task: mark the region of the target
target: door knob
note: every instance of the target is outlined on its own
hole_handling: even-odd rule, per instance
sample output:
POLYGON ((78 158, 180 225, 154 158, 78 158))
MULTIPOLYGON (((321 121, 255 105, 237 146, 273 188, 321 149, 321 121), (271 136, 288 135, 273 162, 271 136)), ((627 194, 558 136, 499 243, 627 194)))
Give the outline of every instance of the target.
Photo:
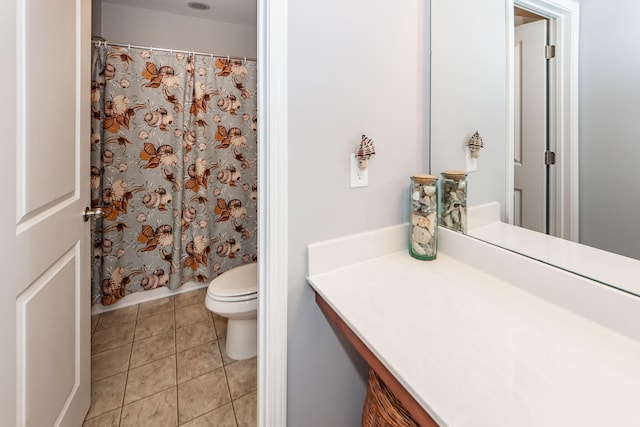
POLYGON ((94 218, 97 219, 102 217, 103 215, 103 210, 100 206, 94 209, 93 210, 88 207, 86 207, 84 212, 83 214, 83 218, 84 222, 87 222, 90 218, 94 218))

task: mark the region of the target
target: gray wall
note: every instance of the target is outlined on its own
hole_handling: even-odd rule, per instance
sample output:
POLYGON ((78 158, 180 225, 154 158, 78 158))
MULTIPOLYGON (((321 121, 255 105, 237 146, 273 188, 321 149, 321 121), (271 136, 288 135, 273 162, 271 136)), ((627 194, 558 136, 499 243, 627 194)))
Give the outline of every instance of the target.
POLYGON ((92 9, 91 30, 92 36, 102 37, 102 0, 92 0, 91 4, 92 9))
POLYGON ((431 31, 432 60, 431 77, 431 172, 438 177, 443 170, 452 169, 466 170, 465 146, 474 132, 478 131, 483 139, 484 145, 479 157, 477 171, 468 173, 468 205, 473 206, 494 201, 499 202, 504 216, 506 185, 506 80, 506 52, 504 48, 506 35, 505 19, 506 13, 504 0, 434 0, 431 5, 432 26, 431 31))
MULTIPOLYGON (((340 236, 406 222, 408 218, 408 187, 410 175, 428 171, 427 155, 429 82, 429 26, 428 7, 420 0, 406 0, 402 6, 380 0, 330 0, 323 2, 290 1, 289 6, 289 216, 288 375, 288 425, 292 427, 360 426, 360 416, 366 390, 367 368, 362 360, 333 328, 316 306, 313 293, 306 281, 306 248, 308 244, 340 236), (356 150, 363 132, 375 141, 377 155, 369 163, 369 187, 350 189, 349 155, 356 150)), ((135 27, 136 17, 151 16, 149 11, 105 3, 102 12, 103 36, 111 41, 180 49, 209 50, 192 44, 194 25, 169 27, 160 30, 147 27, 135 27)), ((156 22, 174 22, 190 18, 152 12, 156 22)), ((233 48, 221 40, 219 48, 234 54, 233 48)), ((197 35, 210 46, 214 36, 197 35)))
POLYGON ((580 61, 579 65, 580 117, 580 242, 635 258, 640 258, 640 228, 638 224, 640 212, 640 193, 636 175, 640 156, 640 55, 638 47, 640 40, 640 3, 636 0, 622 0, 603 2, 599 0, 580 0, 580 61))
POLYGON ((380 0, 329 0, 322 2, 289 1, 289 129, 289 188, 288 425, 292 427, 360 426, 360 416, 365 394, 366 366, 339 337, 316 306, 313 293, 306 281, 306 246, 311 243, 349 234, 405 222, 408 218, 408 176, 426 170, 424 72, 423 64, 429 44, 425 42, 424 1, 406 0, 401 4, 380 0), (369 163, 369 187, 349 189, 349 154, 355 151, 364 132, 375 141, 377 155, 369 163))
POLYGON ((190 50, 221 55, 255 58, 257 50, 257 35, 256 28, 213 21, 117 4, 113 3, 103 2, 101 11, 102 25, 102 36, 109 42, 185 50, 190 50))

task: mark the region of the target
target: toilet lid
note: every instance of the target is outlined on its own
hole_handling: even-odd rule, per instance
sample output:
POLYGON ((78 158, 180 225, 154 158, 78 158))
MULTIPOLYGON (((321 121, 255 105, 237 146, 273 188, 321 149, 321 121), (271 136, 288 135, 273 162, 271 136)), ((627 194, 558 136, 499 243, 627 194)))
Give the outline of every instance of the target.
POLYGON ((227 299, 231 297, 246 297, 257 293, 258 278, 257 263, 252 263, 236 267, 224 273, 212 280, 208 288, 208 292, 209 296, 227 299))

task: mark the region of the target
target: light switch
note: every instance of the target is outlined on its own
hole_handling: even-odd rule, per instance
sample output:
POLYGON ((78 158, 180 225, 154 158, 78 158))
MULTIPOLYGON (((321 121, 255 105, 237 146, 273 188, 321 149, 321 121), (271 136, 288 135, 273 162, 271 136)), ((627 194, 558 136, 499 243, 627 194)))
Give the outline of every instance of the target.
POLYGON ((465 147, 466 167, 466 172, 473 172, 477 171, 477 158, 472 157, 471 155, 471 151, 469 147, 465 147))
POLYGON ((364 187, 368 186, 368 168, 362 170, 359 168, 359 164, 358 160, 353 153, 350 154, 351 160, 351 188, 364 187))

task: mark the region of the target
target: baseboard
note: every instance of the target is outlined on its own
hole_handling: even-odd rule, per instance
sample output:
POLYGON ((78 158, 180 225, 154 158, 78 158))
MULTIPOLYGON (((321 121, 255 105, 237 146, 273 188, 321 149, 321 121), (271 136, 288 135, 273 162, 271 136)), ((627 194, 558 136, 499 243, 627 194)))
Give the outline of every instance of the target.
POLYGON ((209 283, 187 282, 178 289, 174 290, 164 287, 146 291, 133 293, 125 296, 115 303, 110 305, 94 304, 91 309, 91 314, 93 315, 107 312, 122 308, 155 300, 206 287, 207 287, 209 283))

